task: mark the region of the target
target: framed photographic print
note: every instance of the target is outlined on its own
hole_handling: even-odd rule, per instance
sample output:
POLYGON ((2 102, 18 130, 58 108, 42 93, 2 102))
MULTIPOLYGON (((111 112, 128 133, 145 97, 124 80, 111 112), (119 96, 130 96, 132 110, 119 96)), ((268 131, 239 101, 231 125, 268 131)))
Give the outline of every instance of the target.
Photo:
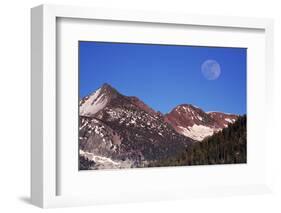
POLYGON ((153 167, 247 163, 246 110, 246 48, 214 47, 171 45, 121 43, 85 41, 79 41, 79 50, 79 170, 87 170, 153 167))
POLYGON ((104 10, 89 8, 44 5, 32 9, 32 163, 31 197, 34 204, 43 207, 85 205, 101 203, 132 202, 147 200, 160 200, 204 196, 262 193, 270 191, 270 165, 267 157, 270 144, 268 123, 273 103, 271 96, 273 72, 272 53, 273 42, 272 35, 273 25, 271 20, 265 19, 165 14, 151 12, 133 11, 104 10))

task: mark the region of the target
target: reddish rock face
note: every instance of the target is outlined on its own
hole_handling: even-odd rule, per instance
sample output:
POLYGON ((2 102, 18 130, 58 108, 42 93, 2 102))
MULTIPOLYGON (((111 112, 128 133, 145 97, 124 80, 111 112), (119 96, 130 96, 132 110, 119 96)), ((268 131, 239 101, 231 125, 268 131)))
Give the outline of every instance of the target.
POLYGON ((227 127, 230 123, 234 123, 238 117, 237 115, 223 113, 221 112, 205 112, 201 109, 192 105, 188 104, 183 104, 176 107, 169 113, 165 115, 165 121, 171 125, 178 133, 199 141, 203 140, 205 137, 210 136, 214 133, 223 129, 227 127))
POLYGON ((129 97, 132 104, 136 105, 137 107, 146 112, 152 115, 157 115, 158 113, 151 108, 138 98, 134 96, 133 97, 129 97))
POLYGON ((208 115, 202 110, 201 109, 189 104, 183 104, 176 107, 169 113, 165 115, 165 120, 168 122, 173 126, 181 126, 185 127, 192 126, 195 124, 199 125, 202 124, 206 125, 210 123, 211 125, 212 121, 208 115))
POLYGON ((208 112, 207 114, 215 121, 216 125, 220 128, 224 128, 228 126, 230 124, 228 123, 233 123, 237 120, 238 116, 233 114, 228 114, 220 112, 208 112))

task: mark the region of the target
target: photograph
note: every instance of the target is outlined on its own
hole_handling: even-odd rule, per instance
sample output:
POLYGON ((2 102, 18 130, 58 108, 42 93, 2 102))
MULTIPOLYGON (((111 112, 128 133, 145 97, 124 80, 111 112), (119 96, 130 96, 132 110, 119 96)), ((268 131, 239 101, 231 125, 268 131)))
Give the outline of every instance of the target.
POLYGON ((170 44, 127 43, 92 41, 78 41, 79 66, 78 93, 78 144, 79 154, 78 158, 79 170, 102 170, 139 168, 231 164, 247 164, 247 48, 180 45, 170 44))

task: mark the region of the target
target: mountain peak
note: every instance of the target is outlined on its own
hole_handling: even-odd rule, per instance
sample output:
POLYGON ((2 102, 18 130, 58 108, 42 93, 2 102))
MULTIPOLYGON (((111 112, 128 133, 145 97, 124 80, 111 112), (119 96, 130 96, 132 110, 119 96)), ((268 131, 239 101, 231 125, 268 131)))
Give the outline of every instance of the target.
POLYGON ((205 112, 200 108, 194 105, 185 103, 186 104, 181 104, 176 106, 176 107, 172 109, 170 113, 167 114, 176 114, 189 115, 189 116, 195 113, 199 113, 200 114, 205 112))
POLYGON ((114 88, 110 85, 106 83, 104 83, 101 87, 90 95, 83 98, 80 102, 80 115, 86 116, 90 116, 90 117, 94 115, 104 108, 111 100, 121 96, 121 94, 114 88))
POLYGON ((103 89, 114 89, 115 90, 110 84, 106 83, 105 83, 100 87, 103 89))
POLYGON ((121 94, 114 88, 109 84, 105 83, 104 83, 100 89, 101 94, 103 94, 107 96, 109 96, 107 97, 111 99, 115 98, 121 94))
POLYGON ((194 105, 185 103, 183 104, 181 104, 175 107, 177 108, 174 109, 184 108, 182 109, 187 108, 197 110, 198 109, 204 111, 202 109, 194 105))
POLYGON ((229 124, 234 122, 238 117, 237 115, 233 115, 222 113, 223 112, 207 113, 200 108, 191 104, 181 104, 176 107, 169 113, 165 115, 165 120, 172 125, 177 132, 181 134, 199 141, 203 140, 206 137, 211 135, 216 132, 222 130, 220 129, 226 128, 229 124))

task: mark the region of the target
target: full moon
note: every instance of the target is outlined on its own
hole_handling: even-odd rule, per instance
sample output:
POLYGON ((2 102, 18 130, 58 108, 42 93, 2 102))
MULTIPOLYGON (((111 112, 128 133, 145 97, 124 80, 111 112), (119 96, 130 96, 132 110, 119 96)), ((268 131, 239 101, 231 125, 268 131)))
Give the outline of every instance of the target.
POLYGON ((201 71, 204 77, 208 80, 215 80, 220 77, 221 71, 220 65, 217 61, 213 60, 209 60, 211 59, 207 60, 203 62, 201 67, 201 71))

